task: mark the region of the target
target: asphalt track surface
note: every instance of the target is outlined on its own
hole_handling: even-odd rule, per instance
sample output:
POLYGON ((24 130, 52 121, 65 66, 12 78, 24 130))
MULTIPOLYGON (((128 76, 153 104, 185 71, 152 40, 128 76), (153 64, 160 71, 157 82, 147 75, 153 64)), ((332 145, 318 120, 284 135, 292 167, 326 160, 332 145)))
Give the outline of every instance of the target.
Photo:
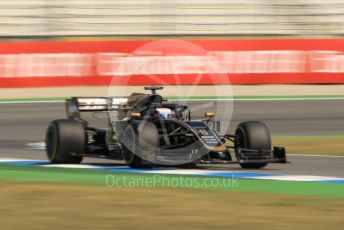
MULTIPOLYGON (((245 120, 261 120, 267 124, 272 135, 316 135, 333 134, 344 135, 344 100, 293 100, 269 101, 234 101, 234 111, 229 131, 233 131, 238 123, 245 120)), ((0 104, 0 158, 6 157, 42 160, 46 160, 45 151, 38 149, 29 149, 26 144, 31 143, 43 142, 46 128, 51 120, 65 118, 64 103, 15 103, 13 104, 0 104)), ((314 175, 338 177, 344 177, 344 157, 293 156, 289 156, 290 164, 285 165, 277 164, 271 164, 259 172, 271 172, 283 173, 293 175, 314 175)), ((200 108, 193 114, 196 116, 207 110, 210 111, 215 110, 219 113, 227 113, 228 103, 223 101, 215 102, 204 101, 200 102, 187 102, 191 107, 200 108)), ((90 119, 90 125, 107 127, 105 120, 93 119, 89 113, 85 118, 90 119)), ((199 166, 208 169, 225 168, 231 170, 242 170, 239 166, 233 165, 209 166, 199 166)), ((104 162, 109 163, 114 161, 87 158, 84 162, 104 162)))

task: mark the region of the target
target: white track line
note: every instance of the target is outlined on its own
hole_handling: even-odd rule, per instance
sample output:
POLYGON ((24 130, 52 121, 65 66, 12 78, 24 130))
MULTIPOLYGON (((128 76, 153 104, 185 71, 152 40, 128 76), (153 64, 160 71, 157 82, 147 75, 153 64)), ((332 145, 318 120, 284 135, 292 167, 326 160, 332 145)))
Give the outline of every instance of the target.
POLYGON ((157 169, 159 170, 145 171, 144 173, 159 174, 163 174, 182 175, 203 175, 213 173, 235 173, 232 171, 220 171, 212 170, 186 169, 157 169))
POLYGON ((61 103, 65 101, 61 100, 55 100, 57 101, 53 100, 55 101, 0 101, 0 104, 26 104, 41 103, 61 103))
POLYGON ((28 159, 14 158, 0 158, 0 162, 18 162, 33 161, 44 161, 42 160, 32 159, 28 159))
POLYGON ((27 148, 27 149, 36 150, 44 150, 45 148, 45 142, 37 142, 35 143, 28 143, 26 144, 27 148))
POLYGON ((79 164, 48 164, 46 165, 41 165, 42 167, 57 168, 67 168, 84 169, 101 169, 105 167, 100 166, 89 165, 85 164, 87 165, 79 164))

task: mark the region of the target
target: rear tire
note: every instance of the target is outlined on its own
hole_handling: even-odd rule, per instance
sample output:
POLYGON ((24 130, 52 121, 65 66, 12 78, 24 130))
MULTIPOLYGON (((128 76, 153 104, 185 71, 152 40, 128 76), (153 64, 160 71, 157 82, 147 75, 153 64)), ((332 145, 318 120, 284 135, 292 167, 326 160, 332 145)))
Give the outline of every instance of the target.
POLYGON ((122 143, 124 150, 124 158, 129 167, 134 168, 150 168, 154 166, 156 158, 155 158, 157 150, 160 144, 159 141, 159 135, 158 131, 156 127, 153 123, 144 121, 140 123, 133 122, 128 125, 124 132, 122 143), (151 160, 147 159, 150 158, 151 160))
MULTIPOLYGON (((259 121, 250 121, 246 122, 243 122, 239 124, 236 130, 235 135, 239 137, 239 142, 236 147, 246 148, 258 150, 260 149, 263 150, 270 150, 271 148, 271 142, 269 130, 265 124, 259 121)), ((242 163, 239 165, 243 168, 248 169, 257 169, 265 167, 268 163, 242 163)))
POLYGON ((64 119, 60 120, 55 120, 51 122, 47 130, 46 135, 45 141, 46 145, 46 152, 49 159, 51 163, 60 164, 78 164, 82 161, 83 157, 81 156, 84 152, 85 145, 86 141, 86 135, 84 127, 82 123, 75 120, 64 119))

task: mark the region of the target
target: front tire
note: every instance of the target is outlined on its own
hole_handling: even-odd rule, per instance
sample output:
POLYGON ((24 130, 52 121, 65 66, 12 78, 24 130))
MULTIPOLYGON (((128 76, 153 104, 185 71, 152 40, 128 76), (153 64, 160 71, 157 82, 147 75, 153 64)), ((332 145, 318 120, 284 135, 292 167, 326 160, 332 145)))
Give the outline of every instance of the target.
MULTIPOLYGON (((243 122, 239 124, 236 130, 235 134, 239 139, 236 147, 252 149, 257 150, 271 150, 271 140, 269 131, 266 125, 259 121, 249 121, 247 122, 243 122)), ((246 169, 257 169, 265 167, 268 163, 241 163, 240 166, 246 169)))
POLYGON ((55 120, 51 122, 47 130, 46 135, 45 141, 46 145, 46 152, 49 159, 51 163, 60 164, 78 164, 82 161, 83 157, 81 156, 84 152, 84 149, 86 141, 86 136, 84 127, 82 123, 78 121, 66 119, 60 120, 55 120))
POLYGON ((156 153, 159 146, 159 134, 157 128, 153 123, 149 122, 142 121, 140 122, 133 122, 129 124, 125 129, 123 137, 122 144, 124 148, 124 158, 129 167, 134 168, 150 168, 154 166, 154 161, 156 161, 156 153))

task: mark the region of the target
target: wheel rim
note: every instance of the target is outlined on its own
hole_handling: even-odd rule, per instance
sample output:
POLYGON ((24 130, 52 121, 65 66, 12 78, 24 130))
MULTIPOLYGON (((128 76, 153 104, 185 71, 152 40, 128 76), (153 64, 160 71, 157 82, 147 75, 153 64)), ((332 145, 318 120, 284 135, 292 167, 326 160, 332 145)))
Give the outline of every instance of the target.
POLYGON ((134 160, 136 144, 135 146, 135 134, 132 132, 134 132, 131 126, 127 126, 129 127, 126 129, 124 137, 125 137, 124 147, 127 149, 126 153, 124 156, 125 161, 130 164, 134 160), (129 143, 130 140, 132 140, 132 143, 129 143), (128 147, 132 146, 131 147, 131 148, 128 147))
POLYGON ((48 130, 47 132, 46 143, 46 147, 49 159, 53 161, 56 155, 57 147, 57 143, 56 130, 55 126, 51 125, 48 130))
POLYGON ((236 130, 236 136, 240 137, 238 138, 239 140, 237 144, 237 147, 246 148, 247 148, 247 143, 245 137, 244 131, 240 128, 241 129, 238 128, 237 132, 236 130))
MULTIPOLYGON (((245 138, 245 134, 243 129, 239 127, 238 128, 238 129, 235 134, 236 134, 237 137, 238 135, 238 140, 236 144, 236 148, 247 148, 247 142, 245 138)), ((239 154, 238 151, 235 151, 235 154, 238 161, 240 157, 237 155, 239 154)))

